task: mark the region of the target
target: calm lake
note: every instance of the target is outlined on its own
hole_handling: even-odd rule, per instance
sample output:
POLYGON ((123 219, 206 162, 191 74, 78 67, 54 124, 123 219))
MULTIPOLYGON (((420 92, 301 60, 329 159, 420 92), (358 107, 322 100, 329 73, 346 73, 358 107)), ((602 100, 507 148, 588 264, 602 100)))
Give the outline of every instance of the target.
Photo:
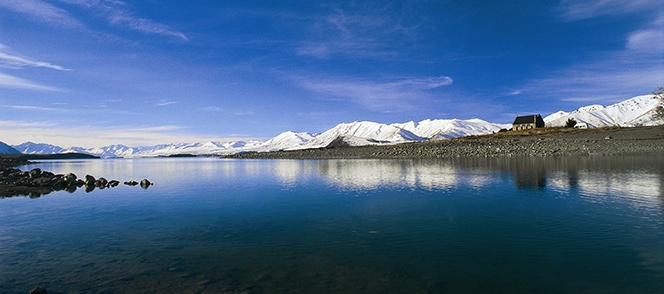
POLYGON ((226 160, 214 158, 179 158, 49 161, 19 168, 26 170, 36 167, 57 173, 75 173, 80 179, 87 174, 123 181, 149 179, 156 184, 147 189, 125 186, 95 191, 55 192, 38 198, 18 197, 0 199, 0 293, 25 293, 38 284, 52 293, 662 293, 664 289, 664 157, 604 157, 414 160, 226 160))

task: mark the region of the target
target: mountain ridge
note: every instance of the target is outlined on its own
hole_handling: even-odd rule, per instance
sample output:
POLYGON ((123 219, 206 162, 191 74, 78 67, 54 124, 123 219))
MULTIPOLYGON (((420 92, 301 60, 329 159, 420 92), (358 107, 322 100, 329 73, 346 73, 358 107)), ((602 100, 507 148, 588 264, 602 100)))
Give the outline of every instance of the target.
MULTIPOLYGON (((431 140, 451 139, 464 136, 488 134, 511 128, 511 124, 501 124, 493 123, 477 118, 463 120, 455 119, 426 119, 418 122, 412 121, 401 123, 384 124, 370 121, 356 121, 348 123, 341 123, 319 134, 304 132, 287 131, 265 141, 253 140, 243 141, 180 143, 162 144, 151 146, 130 147, 122 144, 111 145, 99 148, 88 148, 78 147, 64 148, 50 144, 27 142, 14 146, 4 145, 17 151, 26 154, 84 153, 104 158, 125 157, 147 157, 168 156, 182 154, 205 155, 226 155, 247 152, 262 152, 344 146, 382 145, 431 140)), ((585 106, 571 112, 559 111, 544 117, 547 126, 564 126, 568 119, 574 119, 580 124, 588 127, 621 126, 626 127, 659 125, 664 124, 664 98, 657 95, 641 95, 607 106, 597 104, 585 106)), ((0 144, 0 150, 8 150, 0 144)))

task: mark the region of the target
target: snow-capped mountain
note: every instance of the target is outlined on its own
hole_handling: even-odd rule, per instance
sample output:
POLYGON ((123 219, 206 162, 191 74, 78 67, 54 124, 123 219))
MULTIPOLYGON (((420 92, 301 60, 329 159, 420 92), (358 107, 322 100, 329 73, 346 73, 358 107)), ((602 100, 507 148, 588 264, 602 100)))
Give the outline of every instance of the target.
POLYGON ((342 141, 343 145, 356 146, 366 145, 389 144, 437 139, 452 138, 462 136, 484 134, 494 132, 507 126, 487 122, 479 119, 465 120, 453 119, 449 120, 427 120, 417 123, 413 122, 403 123, 387 124, 365 121, 358 121, 350 123, 342 123, 320 134, 287 131, 275 137, 263 142, 255 140, 249 141, 219 142, 165 144, 152 146, 132 147, 121 145, 114 145, 97 148, 83 148, 79 147, 65 148, 47 144, 27 142, 16 146, 22 152, 28 154, 48 154, 73 152, 93 155, 105 158, 124 157, 122 158, 167 156, 178 154, 209 155, 223 155, 244 152, 262 152, 326 147, 333 143, 337 144, 342 141))
POLYGON ((579 123, 587 124, 588 127, 619 126, 627 127, 642 126, 660 125, 664 124, 664 99, 655 95, 642 95, 614 104, 608 106, 596 105, 585 106, 571 112, 558 111, 544 118, 546 126, 564 126, 567 120, 571 118, 575 120, 579 123))
POLYGON ((0 142, 0 154, 20 154, 21 152, 14 148, 10 146, 3 142, 0 142))
POLYGON ((119 157, 126 158, 167 156, 177 154, 208 155, 219 154, 228 154, 238 152, 245 148, 254 148, 261 145, 262 142, 255 140, 247 142, 242 141, 226 142, 187 143, 167 144, 163 144, 152 146, 131 147, 119 144, 107 146, 99 148, 86 148, 78 147, 64 148, 48 144, 27 142, 14 147, 20 147, 19 150, 26 154, 45 154, 68 153, 81 153, 88 154, 105 158, 115 158, 119 157))
POLYGON ((52 154, 65 153, 68 151, 61 147, 43 143, 24 142, 24 143, 17 145, 11 146, 21 153, 26 154, 52 154))
POLYGON ((396 126, 366 121, 358 121, 350 123, 342 123, 322 133, 309 142, 300 146, 302 148, 313 148, 326 147, 335 140, 342 137, 346 143, 351 146, 364 145, 368 143, 381 144, 391 144, 412 141, 419 141, 426 140, 426 138, 420 137, 402 128, 396 126))

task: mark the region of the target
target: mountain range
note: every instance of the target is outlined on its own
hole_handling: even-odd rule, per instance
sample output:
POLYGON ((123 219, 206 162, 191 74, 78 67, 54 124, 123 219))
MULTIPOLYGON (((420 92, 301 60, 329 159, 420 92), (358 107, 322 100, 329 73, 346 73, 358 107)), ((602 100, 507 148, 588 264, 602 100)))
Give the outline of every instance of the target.
MULTIPOLYGON (((413 121, 402 123, 384 124, 367 121, 357 121, 349 123, 342 123, 320 134, 286 131, 266 141, 253 140, 243 141, 164 144, 152 146, 132 147, 121 145, 114 145, 97 148, 87 148, 77 147, 65 148, 43 143, 26 142, 18 145, 10 146, 0 142, 0 154, 4 154, 20 152, 26 154, 51 154, 75 152, 99 156, 103 158, 126 157, 151 157, 183 154, 202 155, 223 155, 244 152, 261 152, 315 148, 341 145, 348 146, 374 145, 433 140, 447 139, 465 136, 487 134, 510 128, 511 124, 500 124, 488 122, 477 118, 468 120, 452 119, 429 119, 418 122, 413 121)), ((620 126, 625 127, 659 125, 664 124, 664 97, 653 95, 642 95, 609 106, 595 105, 585 106, 571 112, 560 111, 545 117, 544 120, 547 126, 564 126, 568 119, 574 119, 580 125, 592 128, 607 126, 620 126)))

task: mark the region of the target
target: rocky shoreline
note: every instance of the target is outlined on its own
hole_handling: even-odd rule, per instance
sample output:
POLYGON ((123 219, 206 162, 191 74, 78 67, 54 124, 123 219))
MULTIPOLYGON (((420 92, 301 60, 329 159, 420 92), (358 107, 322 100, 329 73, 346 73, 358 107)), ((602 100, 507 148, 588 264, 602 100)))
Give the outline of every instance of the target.
POLYGON ((254 158, 277 159, 362 159, 377 158, 381 159, 394 158, 439 158, 472 157, 559 156, 594 156, 639 155, 664 155, 664 126, 624 128, 616 127, 594 129, 548 128, 519 131, 502 132, 490 135, 465 137, 447 140, 397 144, 393 145, 351 147, 338 146, 325 148, 257 153, 247 153, 225 156, 225 158, 238 158, 249 159, 254 158))
MULTIPOLYGON (((19 159, 0 159, 0 198, 4 198, 16 196, 27 196, 31 198, 35 198, 57 191, 63 190, 72 193, 80 188, 88 192, 98 189, 103 189, 117 187, 121 182, 117 180, 108 180, 102 177, 96 178, 91 175, 87 175, 80 180, 74 173, 62 174, 56 174, 36 168, 27 171, 23 171, 13 167, 28 164, 28 161, 19 159)), ((130 186, 140 185, 145 190, 153 184, 148 179, 143 179, 140 183, 136 181, 125 181, 124 184, 130 186)))

